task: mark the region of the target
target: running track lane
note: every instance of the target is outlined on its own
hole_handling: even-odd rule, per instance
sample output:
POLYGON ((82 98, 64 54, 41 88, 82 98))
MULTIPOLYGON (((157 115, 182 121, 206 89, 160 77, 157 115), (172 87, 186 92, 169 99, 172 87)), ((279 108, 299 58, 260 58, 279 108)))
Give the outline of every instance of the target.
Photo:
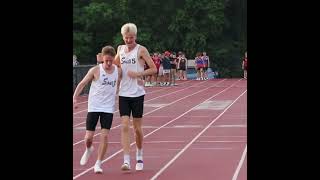
MULTIPOLYGON (((107 153, 107 158, 110 154, 114 154, 114 149, 118 149, 117 154, 119 154, 119 148, 121 151, 121 147, 119 141, 120 139, 120 131, 119 129, 117 130, 112 130, 109 137, 109 141, 110 141, 107 153), (114 142, 118 142, 119 143, 112 143, 114 142), (114 135, 111 134, 113 133, 114 135)), ((74 172, 77 173, 84 170, 82 169, 87 167, 83 166, 85 167, 79 165, 79 161, 82 154, 84 150, 84 146, 82 145, 80 146, 74 147, 74 172)), ((230 81, 222 80, 218 82, 212 82, 212 86, 220 85, 226 87, 216 88, 218 89, 213 88, 209 89, 211 91, 205 91, 205 93, 201 93, 199 97, 203 95, 203 94, 207 94, 208 97, 212 94, 220 93, 222 90, 226 89, 227 85, 231 86, 230 85, 235 83, 235 81, 230 81)), ((183 103, 183 105, 187 105, 190 107, 194 106, 194 102, 205 100, 205 98, 200 98, 200 99, 196 96, 192 96, 187 99, 195 99, 192 101, 188 101, 188 103, 183 103)), ((177 102, 179 103, 171 104, 171 107, 165 107, 164 109, 170 110, 172 108, 176 108, 177 105, 182 104, 182 103, 177 102)), ((168 120, 164 118, 160 118, 161 121, 156 121, 157 123, 161 125, 167 122, 168 120)), ((177 109, 176 113, 183 113, 186 111, 183 109, 177 109)), ((87 164, 91 164, 95 162, 95 160, 91 158, 87 164)), ((151 130, 147 128, 143 130, 145 134, 151 131, 151 130)), ((148 126, 147 122, 149 122, 145 117, 144 119, 145 123, 143 124, 148 126)), ((167 103, 171 103, 172 99, 168 99, 167 103)), ((131 133, 131 141, 133 141, 133 136, 131 133)), ((203 92, 206 89, 202 89, 203 92)), ((197 92, 201 91, 201 90, 199 90, 195 92, 197 92)), ((184 95, 185 97, 188 95, 184 95)), ((157 112, 157 111, 153 113, 153 114, 157 112)), ((168 114, 164 114, 162 115, 166 115, 168 114)), ((193 92, 195 91, 190 90, 193 92)), ((188 106, 187 109, 189 109, 188 106)), ((97 140, 96 143, 98 143, 97 140)), ((84 133, 82 136, 83 137, 84 133)))
MULTIPOLYGON (((183 98, 191 95, 187 94, 190 90, 191 88, 196 89, 203 90, 203 88, 202 87, 194 86, 189 86, 191 87, 186 87, 182 89, 175 90, 171 92, 167 92, 166 94, 160 96, 152 97, 154 98, 149 98, 150 94, 147 94, 145 103, 144 115, 151 112, 161 108, 163 107, 148 107, 148 103, 150 105, 159 105, 159 102, 158 104, 154 104, 152 103, 156 103, 158 98, 162 98, 167 99, 167 102, 169 102, 176 98, 180 97, 183 98)), ((77 123, 77 126, 74 126, 74 132, 73 137, 74 145, 80 141, 83 141, 83 139, 85 132, 85 118, 81 123, 77 123), (83 125, 81 126, 79 128, 79 125, 83 125)), ((111 130, 120 126, 120 116, 118 110, 115 114, 114 112, 114 118, 111 130)), ((216 83, 212 85, 218 84, 226 80, 221 80, 216 83)), ((198 85, 203 84, 203 82, 199 83, 196 84, 198 85)), ((96 133, 95 136, 99 135, 99 133, 96 133)), ((101 128, 97 125, 97 129, 101 128)))
MULTIPOLYGON (((170 94, 177 93, 185 89, 187 89, 194 86, 200 86, 200 85, 205 83, 206 82, 192 83, 192 84, 184 82, 183 85, 181 82, 181 86, 178 87, 180 88, 173 88, 167 87, 163 88, 160 90, 149 92, 149 90, 147 90, 147 94, 145 96, 145 102, 147 102, 153 99, 162 97, 170 94)), ((84 125, 85 123, 86 116, 87 112, 87 103, 83 105, 82 106, 82 107, 79 106, 76 110, 78 111, 74 113, 73 122, 73 127, 76 127, 80 125, 84 125)), ((114 116, 119 116, 119 113, 117 109, 114 114, 114 116)), ((116 107, 118 107, 118 98, 116 98, 116 107)))
MULTIPOLYGON (((74 132, 74 138, 79 140, 81 140, 77 142, 73 144, 75 145, 73 146, 77 145, 84 146, 82 145, 83 139, 85 132, 86 131, 82 130, 76 134, 74 132)), ((179 99, 172 102, 170 102, 171 100, 169 97, 168 103, 169 103, 168 105, 172 104, 179 101, 184 98, 188 97, 194 94, 194 91, 193 94, 189 94, 189 95, 185 93, 183 93, 184 95, 183 97, 179 99)), ((155 111, 164 107, 160 107, 158 108, 157 108, 153 110, 143 114, 145 114, 145 115, 155 111)), ((220 84, 224 81, 226 80, 223 80, 213 84, 212 86, 215 86, 220 84)), ((112 130, 113 131, 114 131, 113 129, 119 127, 119 125, 115 126, 113 126, 112 130)), ((207 89, 204 89, 200 90, 196 92, 195 93, 206 90, 207 89)), ((80 149, 78 150, 77 148, 73 148, 77 151, 77 150, 80 151, 84 151, 80 149)), ((118 122, 120 125, 120 119, 117 120, 119 120, 118 122)), ((110 143, 111 145, 113 141, 110 141, 110 143)), ((96 133, 96 135, 99 135, 99 133, 96 133)), ((176 97, 177 99, 177 96, 176 97)))
MULTIPOLYGON (((146 154, 146 151, 149 152, 147 149, 149 149, 148 146, 150 144, 156 143, 162 141, 149 141, 149 142, 146 140, 150 138, 146 138, 145 140, 145 160, 149 158, 148 157, 146 154)), ((118 164, 121 165, 122 157, 122 153, 117 159, 117 157, 110 160, 110 163, 108 161, 108 164, 118 164), (111 163, 115 160, 116 162, 116 160, 120 161, 117 163, 111 163)), ((191 101, 191 102, 196 101, 200 99, 204 98, 208 98, 209 94, 215 94, 211 91, 212 92, 208 91, 209 92, 203 93, 201 93, 201 96, 192 100, 191 101), (204 95, 205 93, 206 95, 208 97, 203 97, 204 95)), ((166 130, 175 129, 175 135, 176 134, 180 134, 176 132, 176 130, 178 130, 179 131, 179 126, 171 128, 163 128, 158 131, 159 132, 165 131, 166 130)), ((148 160, 149 164, 148 163, 149 168, 153 168, 152 167, 150 163, 154 162, 154 158, 153 161, 151 156, 151 160, 148 160)), ((119 169, 119 166, 115 167, 115 172, 122 174, 121 173, 119 169)), ((104 172, 109 174, 108 170, 112 171, 112 170, 113 169, 111 167, 104 170, 108 172, 104 172)), ((145 173, 146 176, 148 171, 148 169, 147 169, 143 172, 142 172, 138 174, 145 173)), ((152 124, 148 126, 150 127, 148 128, 156 127, 156 125, 152 124)), ((175 119, 178 120, 185 118, 186 117, 182 116, 178 118, 175 119), (184 118, 181 118, 182 117, 184 118)), ((157 120, 157 116, 153 116, 152 121, 155 120, 157 120)), ((179 145, 179 143, 171 143, 172 145, 179 145)), ((231 88, 231 89, 225 92, 226 93, 235 88, 231 88)), ((159 136, 152 135, 154 136, 149 136, 152 137, 158 137, 159 139, 159 136)), ((182 130, 189 129, 187 128, 180 128, 182 130)), ((163 147, 163 144, 159 143, 158 144, 162 145, 159 147, 163 147)), ((179 107, 176 111, 180 110, 180 105, 179 107)), ((221 93, 220 96, 224 95, 224 93, 221 93)), ((168 116, 169 120, 172 119, 170 118, 172 117, 168 116)), ((163 117, 159 119, 165 120, 163 117)), ((184 141, 183 140, 180 144, 182 143, 183 145, 184 141)), ((88 175, 92 174, 92 173, 89 172, 88 175)), ((177 140, 176 140, 176 142, 181 142, 177 140)), ((154 148, 152 145, 150 148, 154 148)), ((148 116, 144 117, 147 119, 148 116)), ((203 121, 200 117, 201 122, 203 121)), ((132 159, 134 156, 133 155, 132 153, 132 159)), ((235 94, 234 92, 230 94, 235 94)), ((193 128, 193 129, 197 129, 198 128, 193 128)), ((163 135, 160 136, 163 139, 162 137, 163 135)), ((167 139, 165 140, 169 142, 167 139)), ((170 143, 166 143, 166 144, 170 144, 170 143)), ((159 162, 161 161, 157 161, 155 162, 159 162)), ((167 122, 168 120, 168 119, 166 120, 167 122)), ((195 103, 198 104, 200 103, 195 103)), ((191 127, 193 126, 188 126, 191 127)), ((165 135, 167 134, 166 132, 165 135)), ((110 150, 109 148, 108 151, 110 150)), ((214 89, 213 87, 212 89, 214 89)), ((219 97, 218 95, 217 97, 219 97)), ((183 111, 185 111, 184 109, 183 111)), ((159 115, 158 117, 160 117, 159 115)), ((158 122, 157 124, 159 124, 158 122)), ((182 127, 181 125, 180 127, 182 127)), ((195 125, 194 127, 196 127, 195 125)), ((192 128, 190 129, 192 130, 192 128)), ((144 133, 146 134, 146 132, 144 133)), ((156 132, 155 134, 157 134, 156 132)), ((144 135, 146 136, 148 135, 144 135)), ((118 138, 120 138, 119 136, 118 138)), ((164 140, 163 142, 165 142, 164 140)), ((95 175, 93 174, 95 176, 97 175, 95 175)), ((84 175, 83 177, 85 177, 84 175)), ((220 90, 221 92, 221 89, 220 90)), ((146 122, 145 123, 146 125, 146 122)), ((111 137, 111 134, 110 135, 111 137)), ((82 152, 81 153, 82 155, 82 152)), ((78 162, 77 163, 78 165, 78 162)))
MULTIPOLYGON (((243 153, 246 148, 246 118, 244 115, 246 111, 242 111, 246 105, 246 90, 243 93, 237 97, 237 101, 232 104, 229 109, 225 109, 224 112, 219 111, 218 116, 212 114, 214 110, 197 110, 206 113, 203 111, 208 111, 210 122, 203 123, 204 126, 200 128, 201 132, 190 141, 189 144, 181 148, 173 149, 171 150, 179 152, 150 179, 152 180, 157 179, 161 180, 170 179, 177 179, 190 180, 199 179, 199 175, 204 174, 206 176, 201 176, 201 180, 210 180, 214 179, 221 180, 229 180, 238 177, 237 180, 246 180, 246 169, 241 169, 242 163, 240 163, 243 153), (243 172, 241 177, 235 175, 240 169, 243 172), (241 117, 243 118, 235 118, 235 116, 241 117), (182 173, 176 173, 178 172, 184 172, 182 173)), ((167 149, 159 147, 163 152, 167 149)), ((191 111, 189 115, 193 115, 191 111)), ((235 99, 227 97, 229 99, 235 99)), ((203 124, 198 122, 197 124, 203 124)))

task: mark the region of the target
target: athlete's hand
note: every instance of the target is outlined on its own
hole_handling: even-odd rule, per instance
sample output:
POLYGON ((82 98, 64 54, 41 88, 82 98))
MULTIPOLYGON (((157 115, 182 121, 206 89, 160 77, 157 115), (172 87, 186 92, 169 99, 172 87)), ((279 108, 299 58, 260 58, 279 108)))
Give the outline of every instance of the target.
POLYGON ((141 76, 141 73, 133 71, 128 71, 127 73, 130 78, 137 78, 141 76))
POLYGON ((139 78, 137 81, 137 84, 141 86, 144 86, 145 85, 145 81, 144 80, 139 78))
POLYGON ((144 86, 144 82, 145 83, 143 79, 142 80, 143 75, 142 72, 128 71, 127 73, 129 77, 133 78, 137 78, 137 84, 141 86, 144 86))

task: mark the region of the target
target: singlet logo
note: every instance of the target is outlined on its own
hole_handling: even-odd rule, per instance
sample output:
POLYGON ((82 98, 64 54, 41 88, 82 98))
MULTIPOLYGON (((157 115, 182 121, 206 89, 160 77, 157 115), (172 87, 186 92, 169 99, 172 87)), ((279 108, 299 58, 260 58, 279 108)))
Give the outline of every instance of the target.
POLYGON ((107 77, 103 79, 102 85, 112 85, 110 86, 114 87, 116 83, 116 80, 112 81, 108 81, 108 78, 107 77))
POLYGON ((136 63, 136 59, 134 58, 125 60, 125 58, 124 56, 121 60, 121 64, 135 64, 136 63))

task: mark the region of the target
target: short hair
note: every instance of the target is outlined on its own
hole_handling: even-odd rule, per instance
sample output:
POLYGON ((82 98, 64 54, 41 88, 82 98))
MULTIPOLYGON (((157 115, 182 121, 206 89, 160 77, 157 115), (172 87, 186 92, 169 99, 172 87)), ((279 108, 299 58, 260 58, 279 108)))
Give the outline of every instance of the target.
POLYGON ((103 47, 102 51, 102 55, 109 55, 114 57, 116 54, 115 49, 111 46, 106 46, 104 47, 103 47))
POLYGON ((124 35, 127 33, 130 33, 131 32, 135 34, 136 36, 137 34, 137 26, 135 24, 131 23, 128 23, 124 24, 121 28, 121 34, 124 35))

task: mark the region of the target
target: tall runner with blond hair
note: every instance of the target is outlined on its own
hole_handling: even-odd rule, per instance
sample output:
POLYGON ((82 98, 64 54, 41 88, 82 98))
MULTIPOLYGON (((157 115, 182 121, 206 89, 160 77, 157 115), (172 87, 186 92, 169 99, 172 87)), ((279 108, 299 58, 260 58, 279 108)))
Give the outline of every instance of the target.
POLYGON ((130 143, 129 132, 130 122, 129 120, 132 113, 136 145, 136 170, 143 170, 143 142, 142 119, 144 104, 144 98, 145 94, 143 76, 151 75, 157 72, 156 66, 152 60, 148 51, 144 46, 136 43, 137 33, 137 28, 135 24, 131 23, 126 23, 121 28, 122 37, 125 44, 118 46, 117 53, 115 60, 115 64, 122 68, 122 78, 119 90, 119 107, 120 115, 122 120, 121 125, 121 141, 123 148, 124 161, 121 167, 122 170, 131 170, 130 161, 130 143), (150 67, 145 70, 143 66, 146 64, 150 67))

